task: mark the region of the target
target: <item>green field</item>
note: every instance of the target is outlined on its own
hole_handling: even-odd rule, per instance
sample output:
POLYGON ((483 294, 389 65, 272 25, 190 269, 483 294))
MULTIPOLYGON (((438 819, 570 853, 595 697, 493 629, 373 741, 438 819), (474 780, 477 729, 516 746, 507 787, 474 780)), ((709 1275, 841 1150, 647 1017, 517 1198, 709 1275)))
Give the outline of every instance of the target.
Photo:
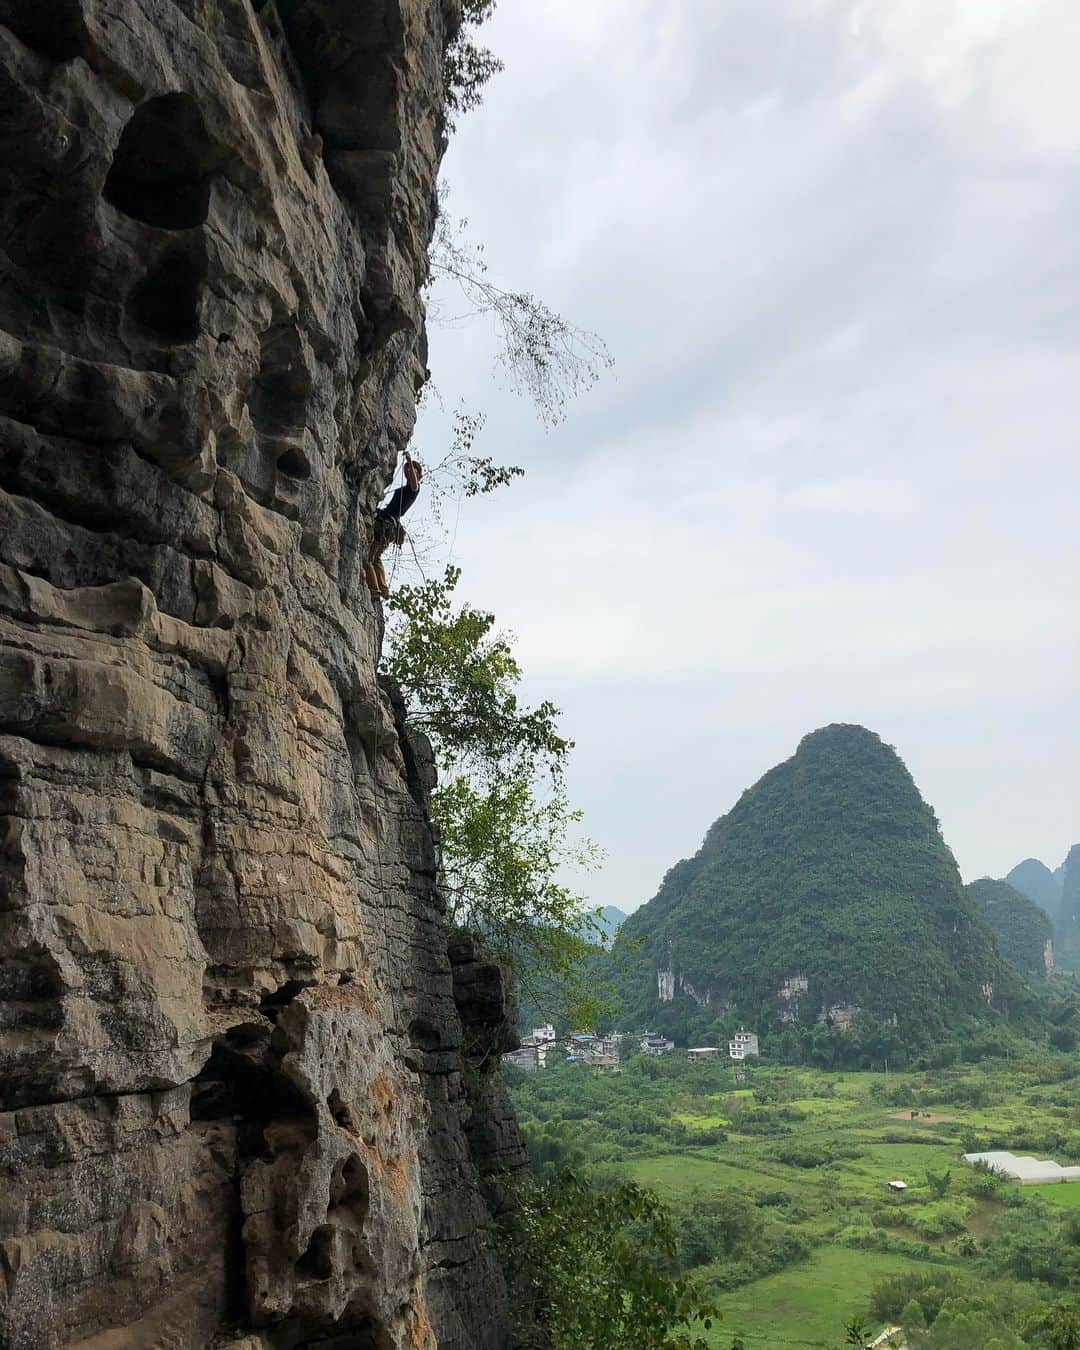
MULTIPOLYGON (((693 1254, 691 1267, 725 1312, 724 1323, 710 1332, 709 1345, 727 1350, 736 1334, 748 1346, 838 1347, 846 1320, 861 1315, 875 1331, 898 1316, 874 1290, 891 1275, 958 1282, 959 1298, 1007 1307, 1007 1312, 966 1312, 976 1330, 956 1334, 956 1345, 1042 1346, 1038 1335, 1016 1339, 1020 1319, 1043 1315, 1052 1300, 1080 1291, 1080 1229, 1061 1229, 1080 1202, 1080 1183, 1021 1188, 973 1170, 960 1157, 966 1151, 1005 1147, 1070 1163, 1080 1160, 1080 1067, 1060 1058, 1038 1065, 996 1064, 905 1074, 840 1073, 760 1064, 737 1090, 730 1066, 673 1059, 664 1063, 630 1061, 619 1075, 598 1077, 571 1065, 511 1080, 515 1103, 531 1141, 538 1172, 566 1163, 589 1166, 600 1183, 627 1177, 658 1192, 674 1214, 693 1254), (907 1184, 903 1194, 889 1190, 894 1179, 907 1184)), ((951 1332, 926 1344, 951 1349, 951 1332)))
POLYGON ((724 1313, 723 1323, 710 1334, 711 1345, 727 1348, 736 1333, 751 1347, 830 1346, 838 1345, 838 1328, 848 1315, 867 1314, 866 1299, 858 1295, 883 1275, 917 1267, 917 1263, 903 1257, 860 1252, 824 1245, 798 1267, 757 1280, 723 1296, 724 1313))

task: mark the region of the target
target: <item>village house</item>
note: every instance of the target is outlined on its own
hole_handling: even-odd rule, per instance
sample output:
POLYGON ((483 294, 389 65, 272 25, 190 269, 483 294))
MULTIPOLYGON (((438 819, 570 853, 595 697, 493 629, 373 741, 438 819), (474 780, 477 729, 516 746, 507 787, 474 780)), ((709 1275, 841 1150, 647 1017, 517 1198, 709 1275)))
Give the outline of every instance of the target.
POLYGON ((645 1032, 640 1042, 640 1049, 644 1054, 657 1056, 670 1053, 674 1050, 675 1046, 673 1041, 661 1035, 650 1032, 645 1032))
POLYGON ((694 1061, 712 1060, 718 1058, 719 1051, 718 1047, 697 1047, 687 1049, 687 1059, 694 1061))
POLYGON ((511 1066, 526 1072, 534 1072, 543 1067, 535 1046, 522 1045, 519 1049, 502 1054, 502 1065, 511 1066))
POLYGON ((749 1056, 758 1057, 760 1053, 758 1037, 756 1033, 747 1032, 741 1027, 733 1036, 729 1043, 729 1056, 732 1061, 741 1061, 749 1056))
POLYGON ((599 1071, 612 1072, 620 1070, 620 1061, 618 1056, 607 1054, 595 1054, 587 1060, 589 1066, 599 1071))

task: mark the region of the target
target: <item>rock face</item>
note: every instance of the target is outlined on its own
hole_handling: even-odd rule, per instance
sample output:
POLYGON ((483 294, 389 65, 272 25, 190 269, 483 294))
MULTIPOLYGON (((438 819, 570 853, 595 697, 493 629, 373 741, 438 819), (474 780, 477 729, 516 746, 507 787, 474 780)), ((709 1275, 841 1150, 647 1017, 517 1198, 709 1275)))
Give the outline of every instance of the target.
POLYGON ((504 971, 447 946, 425 799, 432 777, 423 742, 404 729, 374 675, 382 623, 361 576, 373 511, 411 429, 426 356, 421 300, 443 134, 442 49, 458 16, 450 0, 0 0, 0 323, 0 1168, 0 1343, 10 1350, 212 1345, 492 1348, 506 1344, 506 1294, 489 1242, 491 1172, 522 1157, 513 1119, 486 1071, 513 1024, 504 971))

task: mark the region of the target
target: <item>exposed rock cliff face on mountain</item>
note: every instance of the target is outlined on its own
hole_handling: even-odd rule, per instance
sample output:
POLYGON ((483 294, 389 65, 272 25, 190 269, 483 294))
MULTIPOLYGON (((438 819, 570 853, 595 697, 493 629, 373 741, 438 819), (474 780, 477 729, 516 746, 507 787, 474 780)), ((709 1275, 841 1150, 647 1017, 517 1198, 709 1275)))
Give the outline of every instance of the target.
POLYGON ((678 1035, 705 1030, 728 1007, 751 1025, 771 1032, 823 1022, 846 1029, 857 1019, 893 1027, 909 1046, 956 1034, 961 1025, 1018 1013, 1028 996, 1021 982, 995 949, 991 934, 966 891, 934 816, 896 752, 864 727, 834 724, 803 737, 794 756, 770 771, 710 828, 698 853, 670 869, 657 896, 628 917, 615 948, 626 942, 620 985, 629 1022, 646 1021, 678 1035))
POLYGON ((490 1249, 483 1174, 520 1160, 520 1141, 496 1084, 482 1072, 510 1033, 504 972, 449 941, 434 884, 434 851, 425 806, 431 764, 375 680, 381 621, 361 578, 372 513, 410 431, 426 365, 421 288, 442 139, 442 47, 457 16, 450 0, 0 0, 0 949, 4 956, 0 1001, 0 1343, 15 1350, 211 1345, 492 1348, 505 1343, 505 1291, 490 1249))

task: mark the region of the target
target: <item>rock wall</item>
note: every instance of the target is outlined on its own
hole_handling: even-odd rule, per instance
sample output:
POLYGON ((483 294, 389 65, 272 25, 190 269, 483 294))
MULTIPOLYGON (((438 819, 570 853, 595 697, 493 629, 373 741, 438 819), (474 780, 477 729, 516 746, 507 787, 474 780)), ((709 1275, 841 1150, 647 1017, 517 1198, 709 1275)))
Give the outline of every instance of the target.
POLYGON ((481 1173, 520 1162, 520 1139, 487 1071, 505 1037, 505 973, 457 950, 451 965, 424 799, 432 777, 422 741, 406 733, 374 675, 382 621, 361 576, 373 510, 411 431, 426 356, 421 298, 442 140, 442 48, 458 16, 448 0, 0 0, 0 1121, 0 1344, 11 1350, 213 1345, 490 1348, 506 1344, 504 1286, 491 1250, 481 1173))

